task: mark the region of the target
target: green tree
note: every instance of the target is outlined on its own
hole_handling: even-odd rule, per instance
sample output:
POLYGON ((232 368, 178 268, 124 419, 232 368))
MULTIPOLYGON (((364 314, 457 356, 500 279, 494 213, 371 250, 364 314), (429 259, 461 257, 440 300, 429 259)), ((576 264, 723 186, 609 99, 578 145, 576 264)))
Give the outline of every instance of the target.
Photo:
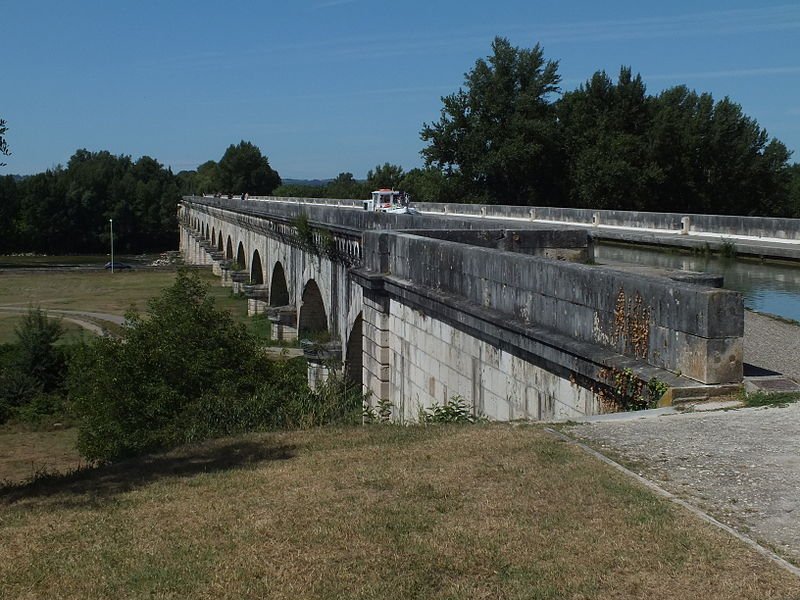
POLYGON ((422 126, 421 139, 429 144, 421 151, 427 166, 434 166, 451 178, 459 178, 472 195, 490 202, 503 203, 553 202, 559 197, 561 156, 556 116, 552 99, 559 91, 558 62, 545 60, 542 48, 538 44, 532 49, 513 47, 506 38, 497 37, 492 44, 492 54, 485 59, 479 59, 465 77, 464 88, 444 98, 440 121, 422 126))
POLYGON ((27 411, 33 417, 41 416, 41 413, 50 413, 60 407, 60 402, 54 400, 63 387, 65 372, 65 355, 56 344, 64 333, 60 320, 50 319, 39 307, 29 309, 15 330, 15 342, 7 347, 0 360, 0 423, 14 415, 25 414, 27 405, 36 404, 35 410, 27 411))
POLYGON ((367 197, 370 192, 365 189, 369 186, 355 179, 352 173, 348 172, 341 172, 335 178, 328 183, 325 188, 325 196, 330 198, 353 199, 357 199, 367 197))
MULTIPOLYGON (((5 139, 5 135, 8 129, 5 120, 0 119, 0 155, 9 156, 10 154, 10 150, 7 143, 5 139)), ((0 166, 6 166, 6 163, 0 162, 0 166)))
POLYGON ((460 197, 458 193, 452 194, 453 183, 446 178, 440 170, 432 167, 422 169, 416 168, 409 171, 405 174, 400 184, 400 189, 410 194, 412 202, 458 202, 460 197))
POLYGON ((218 165, 219 177, 219 182, 224 192, 238 194, 246 192, 253 195, 270 195, 275 188, 281 185, 281 179, 277 172, 270 167, 267 157, 263 155, 258 147, 249 142, 242 141, 237 145, 229 146, 218 165))
POLYGON ((703 213, 779 215, 792 213, 787 205, 790 182, 788 159, 791 154, 782 143, 769 137, 756 121, 743 113, 739 105, 726 98, 715 103, 710 93, 698 94, 682 85, 664 91, 654 99, 653 122, 648 135, 648 144, 652 157, 665 174, 662 184, 654 189, 654 202, 665 210, 703 213))
POLYGON ((557 106, 566 159, 569 203, 575 206, 606 209, 646 210, 654 208, 650 204, 653 188, 661 183, 663 176, 659 166, 649 157, 647 136, 651 120, 651 103, 640 75, 633 76, 630 67, 621 67, 617 84, 603 71, 598 72, 588 81, 575 90, 564 94, 557 106))
POLYGON ((370 192, 381 188, 392 189, 398 189, 404 175, 403 168, 397 165, 393 165, 387 162, 382 165, 377 165, 374 170, 369 170, 367 174, 366 184, 370 192))
POLYGON ((194 192, 198 194, 207 193, 213 194, 221 191, 222 186, 220 180, 220 175, 219 166, 214 160, 209 160, 198 166, 194 182, 194 192))
POLYGON ((0 177, 0 251, 14 251, 19 249, 18 231, 19 223, 19 198, 17 182, 11 175, 0 177))

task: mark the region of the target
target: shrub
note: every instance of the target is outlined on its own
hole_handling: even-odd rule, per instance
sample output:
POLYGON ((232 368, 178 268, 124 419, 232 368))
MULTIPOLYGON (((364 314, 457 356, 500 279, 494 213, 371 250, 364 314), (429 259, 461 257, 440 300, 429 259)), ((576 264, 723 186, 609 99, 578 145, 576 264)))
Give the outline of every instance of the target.
POLYGON ((147 318, 130 311, 121 339, 99 338, 81 348, 70 363, 70 394, 79 423, 78 449, 89 459, 116 459, 178 444, 196 438, 199 429, 209 435, 234 429, 232 425, 222 420, 213 424, 206 415, 203 427, 198 424, 204 407, 209 410, 210 398, 218 396, 234 404, 225 418, 232 418, 238 408, 237 402, 254 394, 261 383, 269 380, 271 369, 253 337, 225 311, 217 310, 205 286, 196 275, 181 271, 174 284, 148 303, 147 318))

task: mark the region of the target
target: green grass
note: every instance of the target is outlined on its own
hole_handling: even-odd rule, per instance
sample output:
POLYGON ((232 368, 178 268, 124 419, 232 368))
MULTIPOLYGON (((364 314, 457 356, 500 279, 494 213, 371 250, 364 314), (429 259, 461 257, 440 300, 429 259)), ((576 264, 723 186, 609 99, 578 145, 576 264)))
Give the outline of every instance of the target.
POLYGON ((0 598, 49 598, 56 589, 60 598, 553 598, 605 599, 610 598, 799 598, 800 581, 730 537, 687 514, 574 447, 529 426, 481 425, 412 427, 376 426, 258 434, 224 439, 119 464, 54 476, 0 490, 0 598))
MULTIPOLYGON (((0 288, 0 306, 13 306, 25 309, 29 306, 38 306, 46 310, 65 310, 107 313, 122 316, 132 305, 142 312, 146 310, 147 300, 157 295, 175 280, 176 269, 137 269, 129 271, 120 271, 113 274, 104 270, 53 270, 19 271, 9 270, 2 273, 3 284, 0 288)), ((200 269, 199 273, 202 280, 209 284, 209 292, 220 308, 229 310, 235 320, 245 323, 258 335, 263 335, 270 322, 255 323, 247 317, 247 300, 242 296, 233 296, 230 289, 221 287, 218 277, 214 276, 209 269, 200 269)), ((13 329, 19 317, 0 311, 0 344, 13 341, 13 329)), ((118 331, 118 327, 98 319, 87 319, 113 332, 118 331)), ((80 335, 76 328, 64 321, 65 326, 70 328, 70 335, 80 335)))
MULTIPOLYGON (((21 324, 24 314, 17 314, 7 313, 0 311, 0 343, 9 343, 16 341, 15 329, 21 324)), ((62 319, 61 323, 65 333, 59 341, 59 344, 66 344, 78 341, 87 335, 91 335, 88 331, 76 324, 62 319)), ((53 318, 58 319, 58 316, 53 315, 53 318)))
POLYGON ((782 407, 795 402, 800 401, 800 392, 782 392, 774 393, 756 392, 749 394, 745 394, 742 399, 745 406, 750 407, 773 406, 782 407))

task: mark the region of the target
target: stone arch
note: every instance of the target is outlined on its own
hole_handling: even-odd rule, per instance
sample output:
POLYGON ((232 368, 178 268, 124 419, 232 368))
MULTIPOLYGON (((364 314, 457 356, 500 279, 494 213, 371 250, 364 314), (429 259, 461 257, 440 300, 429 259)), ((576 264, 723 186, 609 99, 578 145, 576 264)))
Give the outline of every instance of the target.
POLYGON ((240 241, 237 248, 236 258, 236 262, 238 270, 246 270, 247 266, 246 256, 246 252, 244 248, 243 243, 240 241))
POLYGON ((225 258, 228 260, 233 260, 234 256, 231 236, 229 235, 227 239, 226 253, 225 258))
POLYGON ((224 252, 223 239, 223 234, 221 230, 218 233, 217 246, 217 250, 220 252, 224 252))
POLYGON ((303 291, 298 320, 298 334, 319 334, 328 332, 328 322, 323 299, 319 287, 315 281, 312 279, 307 282, 303 291))
POLYGON ((290 301, 287 283, 284 270, 281 263, 277 262, 273 269, 270 285, 270 306, 283 306, 288 305, 290 301))
POLYGON ((362 315, 360 312, 356 318, 347 341, 345 357, 345 375, 346 381, 361 388, 363 384, 362 362, 363 348, 363 325, 362 315))
POLYGON ((211 231, 211 242, 213 246, 216 246, 216 234, 215 227, 212 226, 211 231))
POLYGON ((250 277, 250 281, 252 284, 256 284, 260 285, 264 283, 263 270, 259 252, 258 249, 254 250, 251 262, 250 277))

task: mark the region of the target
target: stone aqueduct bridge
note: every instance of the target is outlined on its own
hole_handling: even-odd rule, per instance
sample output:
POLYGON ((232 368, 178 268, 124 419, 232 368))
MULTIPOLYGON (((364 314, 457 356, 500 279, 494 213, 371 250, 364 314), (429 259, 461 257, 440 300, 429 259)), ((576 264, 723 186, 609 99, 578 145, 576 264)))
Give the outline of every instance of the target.
POLYGON ((415 421, 420 409, 461 395, 479 413, 494 419, 560 419, 612 410, 619 403, 647 396, 649 388, 668 389, 661 402, 712 395, 742 383, 743 302, 740 293, 707 286, 708 280, 640 274, 588 264, 592 243, 586 229, 536 221, 534 211, 551 210, 508 207, 506 212, 487 214, 487 207, 451 205, 439 207, 439 214, 389 214, 364 211, 357 201, 262 198, 245 201, 186 196, 179 206, 180 247, 188 264, 210 265, 225 285, 247 294, 251 313, 267 312, 276 338, 308 337, 323 341, 307 347, 312 385, 333 358, 343 363, 346 376, 369 392, 372 405, 390 406, 394 420, 415 421), (530 218, 506 219, 516 209, 530 218))

